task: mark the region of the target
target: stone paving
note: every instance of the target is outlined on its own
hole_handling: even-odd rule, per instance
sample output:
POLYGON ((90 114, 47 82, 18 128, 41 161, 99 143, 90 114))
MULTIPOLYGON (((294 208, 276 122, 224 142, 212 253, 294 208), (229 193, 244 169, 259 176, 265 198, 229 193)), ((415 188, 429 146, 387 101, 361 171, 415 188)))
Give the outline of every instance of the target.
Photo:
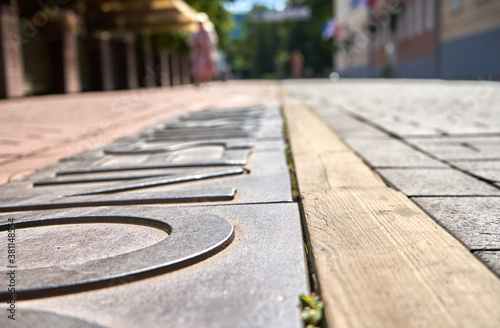
POLYGON ((343 80, 333 82, 323 80, 305 81, 284 81, 285 88, 311 108, 391 186, 403 192, 457 238, 498 275, 500 273, 500 83, 481 80, 466 82, 427 80, 343 80))
MULTIPOLYGON (((105 144, 71 156, 0 187, 0 229, 0 250, 14 250, 15 257, 0 263, 0 282, 5 286, 15 284, 15 291, 0 288, 0 300, 14 303, 16 319, 23 327, 160 327, 171 326, 194 327, 302 327, 299 294, 309 294, 309 284, 298 203, 293 203, 289 172, 286 160, 282 120, 277 100, 277 83, 243 83, 217 84, 205 89, 184 88, 175 93, 164 90, 148 92, 149 105, 142 109, 136 108, 130 120, 115 124, 122 138, 108 142, 115 134, 106 132, 94 145, 105 144), (138 127, 154 119, 153 124, 138 131, 138 127), (166 104, 169 95, 180 101, 166 104), (127 133, 132 126, 136 131, 127 133), (178 105, 184 96, 183 106, 178 105)), ((20 144, 18 157, 5 157, 15 165, 22 158, 22 149, 39 157, 49 146, 20 144)), ((87 113, 97 119, 116 120, 102 101, 100 110, 93 108, 87 113)), ((82 105, 62 119, 61 125, 70 117, 82 115, 81 121, 92 125, 82 105)), ((0 317, 0 327, 17 327, 6 314, 0 317)), ((73 144, 70 134, 60 131, 59 144, 73 144)), ((76 143, 86 139, 86 134, 77 134, 76 143)), ((87 106, 96 105, 91 94, 87 106)), ((47 109, 48 118, 55 113, 47 109)))
POLYGON ((25 176, 35 170, 54 163, 63 158, 94 148, 105 145, 115 139, 137 131, 162 119, 174 116, 189 110, 193 111, 209 107, 245 106, 257 104, 278 106, 277 84, 273 82, 244 82, 240 83, 215 84, 202 88, 195 88, 191 86, 185 86, 173 88, 151 89, 66 95, 56 95, 0 101, 0 184, 25 176))
MULTIPOLYGON (((167 322, 188 327, 302 327, 297 296, 309 289, 298 206, 292 198, 279 105, 279 84, 273 81, 216 83, 203 89, 188 86, 175 88, 41 97, 1 101, 0 170, 0 211, 4 238, 8 220, 14 216, 27 239, 19 239, 20 264, 19 307, 26 324, 59 327, 145 326, 161 327, 167 322), (32 252, 34 246, 44 250, 32 252)), ((500 84, 487 82, 397 81, 346 81, 306 80, 282 82, 283 87, 310 108, 378 173, 388 185, 403 192, 495 272, 500 275, 500 150, 500 84)), ((6 238, 1 239, 0 249, 7 249, 6 238)), ((2 290, 0 298, 6 300, 10 296, 2 290)), ((342 149, 328 148, 332 154, 342 149)))

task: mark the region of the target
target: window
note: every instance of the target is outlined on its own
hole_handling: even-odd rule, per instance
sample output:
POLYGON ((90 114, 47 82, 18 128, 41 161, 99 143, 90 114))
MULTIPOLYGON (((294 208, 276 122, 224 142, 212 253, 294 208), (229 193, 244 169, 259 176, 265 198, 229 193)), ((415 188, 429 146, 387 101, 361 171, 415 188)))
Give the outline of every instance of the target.
POLYGON ((451 10, 452 14, 460 13, 462 11, 463 7, 463 0, 450 0, 452 1, 452 5, 451 10))
POLYGON ((426 20, 426 29, 427 31, 431 31, 434 30, 435 10, 435 0, 426 0, 426 16, 425 14, 426 20))
POLYGON ((397 38, 398 40, 402 40, 404 39, 404 35, 405 29, 404 31, 405 25, 405 16, 404 11, 398 15, 397 30, 397 38))
POLYGON ((415 33, 417 36, 422 34, 423 30, 423 11, 422 0, 415 0, 415 33))
POLYGON ((406 39, 410 38, 410 14, 408 5, 405 9, 404 14, 405 14, 404 27, 404 39, 406 39))
POLYGON ((383 27, 379 28, 376 39, 376 46, 377 48, 382 46, 383 42, 383 28, 381 28, 383 27))
POLYGON ((407 9, 407 28, 408 26, 407 33, 407 37, 411 39, 414 36, 415 32, 415 4, 413 1, 408 4, 407 9))

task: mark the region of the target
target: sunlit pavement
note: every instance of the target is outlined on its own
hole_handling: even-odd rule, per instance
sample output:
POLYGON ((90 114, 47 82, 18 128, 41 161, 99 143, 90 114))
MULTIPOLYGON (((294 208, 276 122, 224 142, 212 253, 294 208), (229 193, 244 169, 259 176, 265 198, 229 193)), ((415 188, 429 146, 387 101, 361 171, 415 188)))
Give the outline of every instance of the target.
POLYGON ((160 120, 185 112, 209 108, 221 108, 247 106, 256 104, 271 105, 278 105, 278 84, 274 82, 251 82, 240 82, 216 83, 198 88, 190 85, 182 87, 94 93, 85 93, 69 95, 58 95, 6 100, 0 101, 0 184, 19 178, 66 157, 107 144, 113 140, 139 130, 160 120))
POLYGON ((480 80, 469 82, 451 82, 432 80, 342 80, 333 82, 324 80, 287 81, 282 84, 293 96, 301 100, 319 116, 350 147, 391 186, 407 195, 494 271, 500 274, 500 165, 500 83, 480 80))
MULTIPOLYGON (((333 82, 326 80, 283 81, 281 86, 293 96, 306 104, 350 147, 355 151, 391 186, 403 192, 426 211, 496 273, 500 274, 500 206, 500 83, 481 80, 466 82, 452 82, 428 80, 342 80, 333 82)), ((269 81, 235 81, 226 83, 216 83, 200 88, 189 86, 173 88, 47 96, 0 101, 0 118, 2 125, 0 140, 0 184, 19 178, 68 156, 106 144, 119 137, 129 134, 163 119, 188 111, 209 108, 227 108, 261 104, 276 105, 280 102, 280 83, 269 81)))

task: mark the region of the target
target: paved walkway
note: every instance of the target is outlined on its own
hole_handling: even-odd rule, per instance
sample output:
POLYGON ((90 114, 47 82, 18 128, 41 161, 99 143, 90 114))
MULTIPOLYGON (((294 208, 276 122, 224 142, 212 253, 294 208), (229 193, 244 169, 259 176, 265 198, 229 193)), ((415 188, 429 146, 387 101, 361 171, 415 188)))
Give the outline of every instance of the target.
POLYGON ((286 89, 312 109, 338 135, 356 152, 391 186, 408 196, 500 276, 500 83, 483 81, 467 82, 376 80, 347 80, 334 83, 322 80, 313 81, 285 82, 286 89))
POLYGON ((325 303, 328 326, 335 327, 496 327, 500 322, 500 316, 497 310, 500 299, 500 280, 465 247, 412 202, 406 195, 386 185, 378 175, 344 144, 314 112, 292 97, 285 97, 284 110, 301 201, 306 239, 311 260, 314 264, 312 278, 316 277, 325 303))
MULTIPOLYGON (((326 285, 339 292, 327 304, 333 321, 352 317, 356 324, 346 321, 338 326, 374 327, 369 316, 359 315, 360 308, 379 319, 380 327, 399 327, 408 321, 408 314, 414 315, 408 325, 417 327, 434 326, 474 326, 476 317, 491 321, 483 326, 494 326, 500 319, 492 309, 498 302, 499 281, 458 242, 438 226, 403 195, 386 186, 400 190, 454 236, 494 272, 500 274, 500 105, 500 84, 480 81, 472 82, 353 80, 334 82, 323 80, 285 81, 281 85, 291 96, 280 99, 280 83, 267 81, 218 83, 199 89, 189 86, 173 88, 39 97, 0 101, 0 117, 2 124, 0 135, 0 184, 19 178, 68 156, 107 144, 117 138, 135 132, 160 120, 182 113, 211 107, 224 108, 292 103, 291 117, 296 133, 292 148, 294 160, 302 165, 299 184, 307 219, 318 223, 317 234, 337 233, 340 238, 330 239, 310 250, 327 250, 324 265, 318 272, 326 272, 326 285), (331 131, 337 135, 370 166, 359 166, 361 161, 331 131), (361 247, 362 242, 379 244, 381 248, 361 247), (315 171, 321 164, 326 162, 333 164, 315 171), (477 307, 461 313, 469 304, 477 307), (333 217, 332 224, 321 220, 333 217), (470 322, 454 322, 464 317, 470 322), (433 244, 433 238, 439 239, 441 244, 433 244), (312 153, 319 161, 308 159, 312 153)), ((262 213, 249 214, 242 210, 237 216, 261 217, 262 213)))
MULTIPOLYGON (((485 81, 466 82, 379 80, 348 80, 337 82, 322 80, 285 81, 282 86, 312 109, 390 185, 402 191, 466 246, 495 272, 500 273, 500 83, 485 81)), ((19 178, 68 156, 107 144, 117 138, 182 112, 212 107, 229 107, 259 104, 274 105, 279 104, 279 84, 275 82, 241 82, 216 83, 204 88, 188 86, 172 88, 49 96, 0 101, 0 184, 19 178)))
POLYGON ((162 119, 174 116, 186 111, 198 110, 209 107, 224 107, 245 106, 257 104, 270 105, 278 105, 278 84, 274 82, 238 82, 236 83, 216 83, 208 87, 198 88, 187 86, 171 88, 65 95, 59 95, 7 100, 0 101, 0 120, 1 124, 0 135, 0 184, 22 177, 38 169, 54 163, 63 158, 110 143, 114 139, 137 131, 162 119))

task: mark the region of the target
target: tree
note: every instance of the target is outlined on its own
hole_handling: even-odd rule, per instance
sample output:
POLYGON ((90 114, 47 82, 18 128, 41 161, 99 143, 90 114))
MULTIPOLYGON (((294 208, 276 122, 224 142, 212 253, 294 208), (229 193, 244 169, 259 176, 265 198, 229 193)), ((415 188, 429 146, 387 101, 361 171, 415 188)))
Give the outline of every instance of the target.
POLYGON ((294 1, 289 1, 289 5, 308 5, 311 9, 311 19, 303 22, 290 22, 288 26, 289 34, 287 45, 287 50, 292 51, 296 49, 300 50, 303 54, 305 59, 305 74, 311 76, 323 76, 328 75, 332 65, 332 44, 331 40, 323 40, 321 36, 322 26, 333 16, 332 7, 332 0, 296 0, 294 1))
POLYGON ((219 39, 219 46, 223 51, 227 50, 229 41, 229 33, 232 27, 233 22, 231 14, 224 8, 224 4, 233 2, 236 0, 185 0, 186 4, 187 3, 197 11, 206 13, 209 17, 211 21, 214 25, 218 35, 219 39))
POLYGON ((278 27, 276 24, 259 22, 256 18, 269 10, 267 7, 255 5, 243 23, 243 36, 240 40, 236 40, 229 50, 229 57, 233 59, 233 63, 239 71, 243 72, 243 77, 248 78, 275 78, 276 67, 273 59, 276 55, 280 47, 279 42, 283 40, 279 37, 278 27))
POLYGON ((321 38, 321 28, 332 16, 332 0, 290 0, 286 6, 290 7, 300 5, 308 5, 311 9, 311 18, 306 21, 291 21, 268 23, 253 19, 270 9, 260 6, 254 6, 243 26, 244 31, 242 39, 235 42, 229 48, 229 57, 234 67, 242 72, 244 77, 253 78, 264 78, 268 77, 281 78, 290 77, 291 68, 289 62, 290 54, 295 50, 300 50, 305 59, 304 72, 306 77, 327 76, 331 70, 332 61, 332 42, 321 38))

